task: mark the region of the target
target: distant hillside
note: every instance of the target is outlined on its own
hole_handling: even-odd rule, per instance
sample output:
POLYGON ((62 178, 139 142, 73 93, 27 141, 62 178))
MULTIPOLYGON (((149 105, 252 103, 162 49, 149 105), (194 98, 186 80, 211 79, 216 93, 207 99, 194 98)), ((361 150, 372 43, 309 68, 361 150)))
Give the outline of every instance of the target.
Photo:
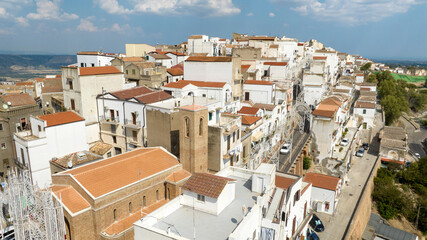
POLYGON ((5 54, 0 56, 0 78, 5 77, 14 78, 20 80, 25 80, 29 78, 39 77, 43 75, 50 74, 60 73, 61 69, 60 70, 61 66, 64 66, 75 63, 77 60, 75 55, 13 55, 5 54))

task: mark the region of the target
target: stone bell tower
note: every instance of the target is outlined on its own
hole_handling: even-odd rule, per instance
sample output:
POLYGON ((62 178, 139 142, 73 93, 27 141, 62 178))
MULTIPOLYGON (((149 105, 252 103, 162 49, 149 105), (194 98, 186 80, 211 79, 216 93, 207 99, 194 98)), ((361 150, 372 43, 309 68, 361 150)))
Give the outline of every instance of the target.
POLYGON ((179 133, 180 149, 180 161, 184 169, 192 173, 199 172, 207 172, 208 162, 208 110, 206 107, 195 105, 190 105, 179 108, 179 113, 180 129, 179 133))

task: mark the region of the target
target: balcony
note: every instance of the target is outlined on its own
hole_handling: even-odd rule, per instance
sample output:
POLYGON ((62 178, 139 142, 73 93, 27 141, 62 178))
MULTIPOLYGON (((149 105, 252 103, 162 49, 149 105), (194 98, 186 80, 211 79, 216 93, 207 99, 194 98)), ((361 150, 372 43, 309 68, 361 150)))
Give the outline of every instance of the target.
POLYGON ((140 129, 141 127, 141 121, 135 121, 127 119, 125 119, 125 124, 124 126, 128 128, 136 129, 140 129))
POLYGON ((109 124, 117 125, 119 124, 119 120, 116 118, 112 118, 105 116, 99 116, 99 119, 100 123, 109 124))

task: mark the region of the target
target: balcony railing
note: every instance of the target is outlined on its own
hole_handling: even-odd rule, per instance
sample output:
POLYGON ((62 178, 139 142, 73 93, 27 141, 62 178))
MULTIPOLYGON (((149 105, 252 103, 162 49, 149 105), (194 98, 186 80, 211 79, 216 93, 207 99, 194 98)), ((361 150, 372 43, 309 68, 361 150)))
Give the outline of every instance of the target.
POLYGON ((112 118, 105 116, 101 115, 103 116, 99 116, 99 120, 101 123, 114 124, 119 124, 119 122, 118 118, 112 118))
POLYGON ((125 119, 125 127, 134 128, 141 128, 141 121, 135 121, 127 119, 125 119))

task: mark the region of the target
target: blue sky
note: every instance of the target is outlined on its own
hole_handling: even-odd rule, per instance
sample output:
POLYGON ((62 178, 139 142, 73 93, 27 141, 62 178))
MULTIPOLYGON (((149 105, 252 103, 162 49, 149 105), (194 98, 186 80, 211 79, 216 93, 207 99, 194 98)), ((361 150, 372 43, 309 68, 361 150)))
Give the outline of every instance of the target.
POLYGON ((427 60, 427 0, 421 0, 245 0, 71 0, 0 0, 0 51, 31 52, 40 52, 62 54, 74 54, 78 51, 89 50, 102 50, 106 52, 124 52, 125 43, 176 44, 186 41, 189 35, 196 34, 231 38, 233 32, 261 35, 269 35, 293 37, 303 41, 314 39, 338 50, 371 58, 404 59, 420 59, 427 60))

